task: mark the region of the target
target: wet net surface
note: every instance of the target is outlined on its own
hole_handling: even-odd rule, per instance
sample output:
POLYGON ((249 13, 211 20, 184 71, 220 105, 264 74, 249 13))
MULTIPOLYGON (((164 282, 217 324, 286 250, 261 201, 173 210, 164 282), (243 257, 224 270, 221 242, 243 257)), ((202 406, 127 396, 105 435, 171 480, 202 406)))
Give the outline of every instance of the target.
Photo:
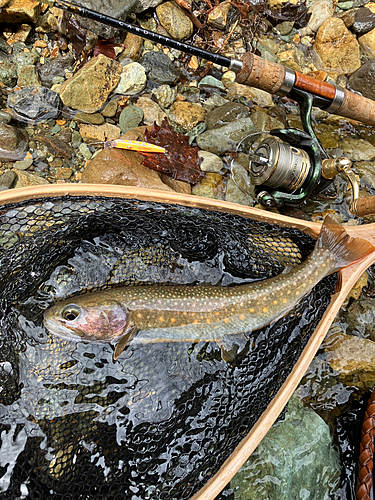
POLYGON ((0 217, 0 499, 101 499, 105 500, 188 499, 208 481, 253 426, 290 372, 328 305, 335 283, 335 277, 326 278, 284 318, 251 334, 248 342, 239 346, 236 359, 230 364, 224 361, 216 343, 164 343, 130 348, 114 363, 112 345, 66 341, 48 334, 42 324, 43 311, 56 300, 93 290, 119 285, 134 286, 138 284, 189 284, 210 283, 223 287, 278 275, 287 264, 296 265, 312 251, 313 240, 297 230, 281 228, 232 215, 192 208, 121 199, 64 197, 59 199, 35 200, 1 208, 0 217))

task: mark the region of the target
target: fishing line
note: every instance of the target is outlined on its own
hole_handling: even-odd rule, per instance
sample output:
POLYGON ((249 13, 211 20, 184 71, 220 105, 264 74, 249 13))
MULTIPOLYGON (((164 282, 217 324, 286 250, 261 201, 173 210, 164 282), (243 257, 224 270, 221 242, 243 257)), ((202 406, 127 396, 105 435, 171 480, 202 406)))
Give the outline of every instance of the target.
MULTIPOLYGON (((230 164, 230 178, 235 185, 240 191, 251 199, 253 205, 255 204, 255 200, 254 200, 253 196, 240 186, 235 179, 235 178, 233 170, 234 164, 234 158, 232 157, 230 164)), ((263 134, 268 134, 271 132, 269 131, 261 131, 253 133, 247 135, 243 138, 241 140, 238 144, 235 151, 237 153, 240 146, 247 138, 263 134)))

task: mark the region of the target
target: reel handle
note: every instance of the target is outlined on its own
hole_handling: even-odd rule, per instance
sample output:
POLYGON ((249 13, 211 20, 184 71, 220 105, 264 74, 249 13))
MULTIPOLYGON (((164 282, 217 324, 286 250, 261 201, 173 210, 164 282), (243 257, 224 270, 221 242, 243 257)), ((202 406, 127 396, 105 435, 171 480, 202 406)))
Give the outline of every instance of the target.
POLYGON ((353 202, 350 208, 350 211, 355 215, 359 217, 364 217, 370 215, 375 214, 375 196, 371 196, 367 197, 363 197, 358 199, 353 202))
POLYGON ((327 99, 332 102, 326 106, 327 111, 348 118, 360 121, 369 125, 375 126, 375 102, 363 96, 335 86, 329 83, 322 82, 298 72, 290 70, 279 64, 268 61, 249 52, 242 57, 242 67, 238 73, 236 79, 238 83, 259 88, 272 94, 276 94, 287 95, 292 88, 304 90, 322 98, 327 99))

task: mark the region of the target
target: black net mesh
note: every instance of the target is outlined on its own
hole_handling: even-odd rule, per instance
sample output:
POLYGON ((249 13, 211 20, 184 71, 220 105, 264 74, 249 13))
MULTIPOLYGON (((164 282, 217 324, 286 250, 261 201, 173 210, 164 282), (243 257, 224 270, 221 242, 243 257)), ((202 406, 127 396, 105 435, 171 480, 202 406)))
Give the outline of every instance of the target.
POLYGON ((197 284, 202 282, 226 286, 270 277, 280 273, 287 264, 296 265, 311 252, 314 241, 300 231, 273 226, 232 215, 192 208, 109 198, 62 198, 29 201, 0 209, 0 311, 0 499, 101 499, 105 500, 188 499, 206 483, 252 427, 286 378, 314 330, 328 304, 335 285, 335 277, 326 278, 284 318, 251 334, 250 340, 239 348, 236 359, 230 364, 224 361, 216 343, 169 343, 131 347, 113 363, 113 347, 109 344, 71 342, 52 336, 42 326, 43 311, 57 299, 110 286, 145 284, 197 284))

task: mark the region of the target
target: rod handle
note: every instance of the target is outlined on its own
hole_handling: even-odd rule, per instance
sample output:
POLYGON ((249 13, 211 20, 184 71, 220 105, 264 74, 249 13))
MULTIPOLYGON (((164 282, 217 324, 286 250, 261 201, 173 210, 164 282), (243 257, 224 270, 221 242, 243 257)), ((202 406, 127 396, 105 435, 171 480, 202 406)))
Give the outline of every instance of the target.
POLYGON ((285 67, 279 64, 268 61, 249 52, 247 52, 242 59, 242 68, 238 73, 236 79, 238 83, 258 88, 270 93, 273 94, 277 93, 283 85, 286 72, 285 67))
POLYGON ((354 201, 350 207, 350 211, 355 215, 359 217, 364 217, 370 215, 375 214, 375 196, 371 196, 367 197, 362 197, 354 201))
POLYGON ((342 104, 335 113, 336 114, 348 118, 360 121, 368 125, 375 126, 375 101, 369 99, 361 95, 351 92, 347 90, 344 90, 345 96, 342 104))

